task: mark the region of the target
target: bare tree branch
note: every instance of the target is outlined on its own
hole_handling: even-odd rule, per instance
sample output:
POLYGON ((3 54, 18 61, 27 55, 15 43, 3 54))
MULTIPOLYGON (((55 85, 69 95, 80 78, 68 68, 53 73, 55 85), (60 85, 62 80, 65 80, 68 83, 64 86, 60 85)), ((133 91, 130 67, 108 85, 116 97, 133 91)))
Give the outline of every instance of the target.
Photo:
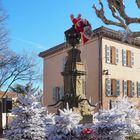
POLYGON ((16 80, 16 77, 19 75, 17 74, 8 85, 8 86, 1 98, 3 98, 6 94, 11 86, 16 80))
POLYGON ((121 27, 123 26, 122 23, 113 21, 112 20, 108 20, 105 16, 103 4, 101 0, 99 0, 100 2, 101 8, 99 11, 94 4, 93 7, 95 10, 96 14, 105 24, 110 25, 115 25, 121 27))
POLYGON ((139 9, 140 9, 140 0, 136 0, 136 3, 139 9))
POLYGON ((117 19, 119 22, 120 20, 121 26, 125 29, 127 29, 128 28, 124 21, 121 17, 117 16, 116 8, 111 4, 112 0, 110 3, 110 0, 108 0, 110 10, 111 10, 113 17, 117 19))
POLYGON ((5 95, 11 86, 15 81, 26 81, 28 82, 33 80, 37 80, 39 76, 39 75, 35 69, 38 69, 34 67, 36 67, 36 63, 34 62, 34 58, 31 56, 26 55, 28 54, 22 54, 18 55, 15 56, 14 54, 14 57, 10 57, 6 58, 9 60, 2 60, 8 62, 3 64, 0 70, 0 88, 1 90, 4 86, 6 88, 5 92, 3 96, 5 96, 5 95), (11 61, 8 59, 12 59, 11 61))
POLYGON ((108 0, 108 3, 109 7, 113 7, 112 6, 116 8, 116 9, 119 13, 121 17, 125 20, 126 25, 128 25, 134 23, 140 23, 140 18, 133 18, 128 16, 125 11, 125 8, 123 0, 108 0))
MULTIPOLYGON (((129 17, 125 11, 125 5, 123 0, 107 0, 108 4, 109 9, 110 8, 112 15, 115 19, 117 19, 118 22, 113 21, 108 19, 105 17, 104 8, 102 1, 103 0, 99 0, 100 6, 101 4, 101 8, 99 11, 94 4, 93 9, 94 7, 95 11, 97 16, 107 25, 112 25, 120 27, 124 29, 123 33, 122 31, 123 39, 124 40, 132 40, 130 39, 140 37, 140 32, 136 32, 132 31, 131 30, 129 27, 130 24, 134 24, 135 23, 139 24, 140 22, 140 18, 134 17, 129 17), (117 14, 118 12, 118 16, 117 14)), ((140 9, 140 0, 137 0, 135 1, 139 9, 140 9)))

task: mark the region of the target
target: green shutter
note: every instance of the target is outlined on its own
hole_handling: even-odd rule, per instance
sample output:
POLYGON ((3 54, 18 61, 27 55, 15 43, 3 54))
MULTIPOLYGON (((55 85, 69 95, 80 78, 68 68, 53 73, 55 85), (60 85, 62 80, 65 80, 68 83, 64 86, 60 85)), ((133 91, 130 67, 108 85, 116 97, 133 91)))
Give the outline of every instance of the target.
POLYGON ((127 96, 127 81, 125 80, 123 80, 123 92, 124 96, 127 96))
POLYGON ((60 87, 59 92, 59 99, 61 100, 63 96, 63 87, 60 87))
POLYGON ((106 79, 106 94, 107 96, 111 96, 111 80, 110 79, 106 79))
POLYGON ((135 94, 135 83, 136 82, 132 81, 132 98, 135 94))
POLYGON ((140 81, 138 81, 137 84, 137 92, 139 98, 140 96, 140 81))
POLYGON ((116 80, 116 96, 119 96, 120 94, 120 81, 118 80, 116 80))

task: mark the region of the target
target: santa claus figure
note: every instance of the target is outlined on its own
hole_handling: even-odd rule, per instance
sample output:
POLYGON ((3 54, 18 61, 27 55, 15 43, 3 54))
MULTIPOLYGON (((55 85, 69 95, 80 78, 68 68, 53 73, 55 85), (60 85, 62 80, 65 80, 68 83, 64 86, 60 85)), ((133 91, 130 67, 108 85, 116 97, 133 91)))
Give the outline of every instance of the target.
POLYGON ((90 24, 86 19, 82 19, 81 16, 81 14, 78 15, 76 19, 72 13, 70 16, 71 20, 74 25, 76 30, 81 33, 83 45, 84 44, 92 37, 92 29, 90 24))

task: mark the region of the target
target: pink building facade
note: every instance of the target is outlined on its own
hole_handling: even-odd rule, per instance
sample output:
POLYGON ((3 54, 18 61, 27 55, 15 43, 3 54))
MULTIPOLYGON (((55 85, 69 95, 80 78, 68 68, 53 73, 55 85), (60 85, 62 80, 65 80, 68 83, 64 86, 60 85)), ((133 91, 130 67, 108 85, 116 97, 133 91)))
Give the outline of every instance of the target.
MULTIPOLYGON (((123 96, 127 96, 139 104, 140 104, 140 40, 132 40, 131 44, 126 42, 122 42, 122 37, 119 32, 114 31, 106 28, 104 26, 93 31, 94 34, 92 39, 85 45, 78 45, 77 47, 81 52, 81 58, 84 63, 86 70, 87 75, 86 76, 86 96, 88 99, 91 98, 92 104, 98 103, 97 110, 100 108, 107 109, 111 108, 112 102, 117 98, 122 98, 123 96)), ((44 105, 47 106, 54 103, 60 99, 63 95, 63 76, 60 74, 63 70, 67 57, 67 51, 72 48, 65 43, 56 46, 50 49, 40 53, 39 56, 43 58, 43 66, 44 74, 43 79, 44 105)), ((57 108, 51 107, 47 108, 51 112, 56 112, 57 108)))

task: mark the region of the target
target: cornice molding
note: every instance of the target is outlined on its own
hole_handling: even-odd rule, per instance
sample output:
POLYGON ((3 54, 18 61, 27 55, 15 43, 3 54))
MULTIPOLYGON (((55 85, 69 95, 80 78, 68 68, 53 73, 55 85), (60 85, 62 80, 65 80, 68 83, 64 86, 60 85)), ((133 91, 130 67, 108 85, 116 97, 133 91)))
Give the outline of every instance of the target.
MULTIPOLYGON (((93 31, 93 37, 91 38, 100 37, 102 38, 105 37, 115 40, 122 42, 120 43, 125 43, 131 45, 132 45, 140 47, 140 39, 132 39, 131 44, 128 42, 127 41, 123 42, 122 41, 123 36, 122 35, 119 31, 117 31, 101 26, 103 27, 98 28, 94 30, 93 31)), ((70 47, 70 46, 66 44, 66 42, 65 42, 61 44, 60 44, 45 51, 39 53, 39 57, 42 57, 43 58, 56 53, 60 51, 70 47)))

